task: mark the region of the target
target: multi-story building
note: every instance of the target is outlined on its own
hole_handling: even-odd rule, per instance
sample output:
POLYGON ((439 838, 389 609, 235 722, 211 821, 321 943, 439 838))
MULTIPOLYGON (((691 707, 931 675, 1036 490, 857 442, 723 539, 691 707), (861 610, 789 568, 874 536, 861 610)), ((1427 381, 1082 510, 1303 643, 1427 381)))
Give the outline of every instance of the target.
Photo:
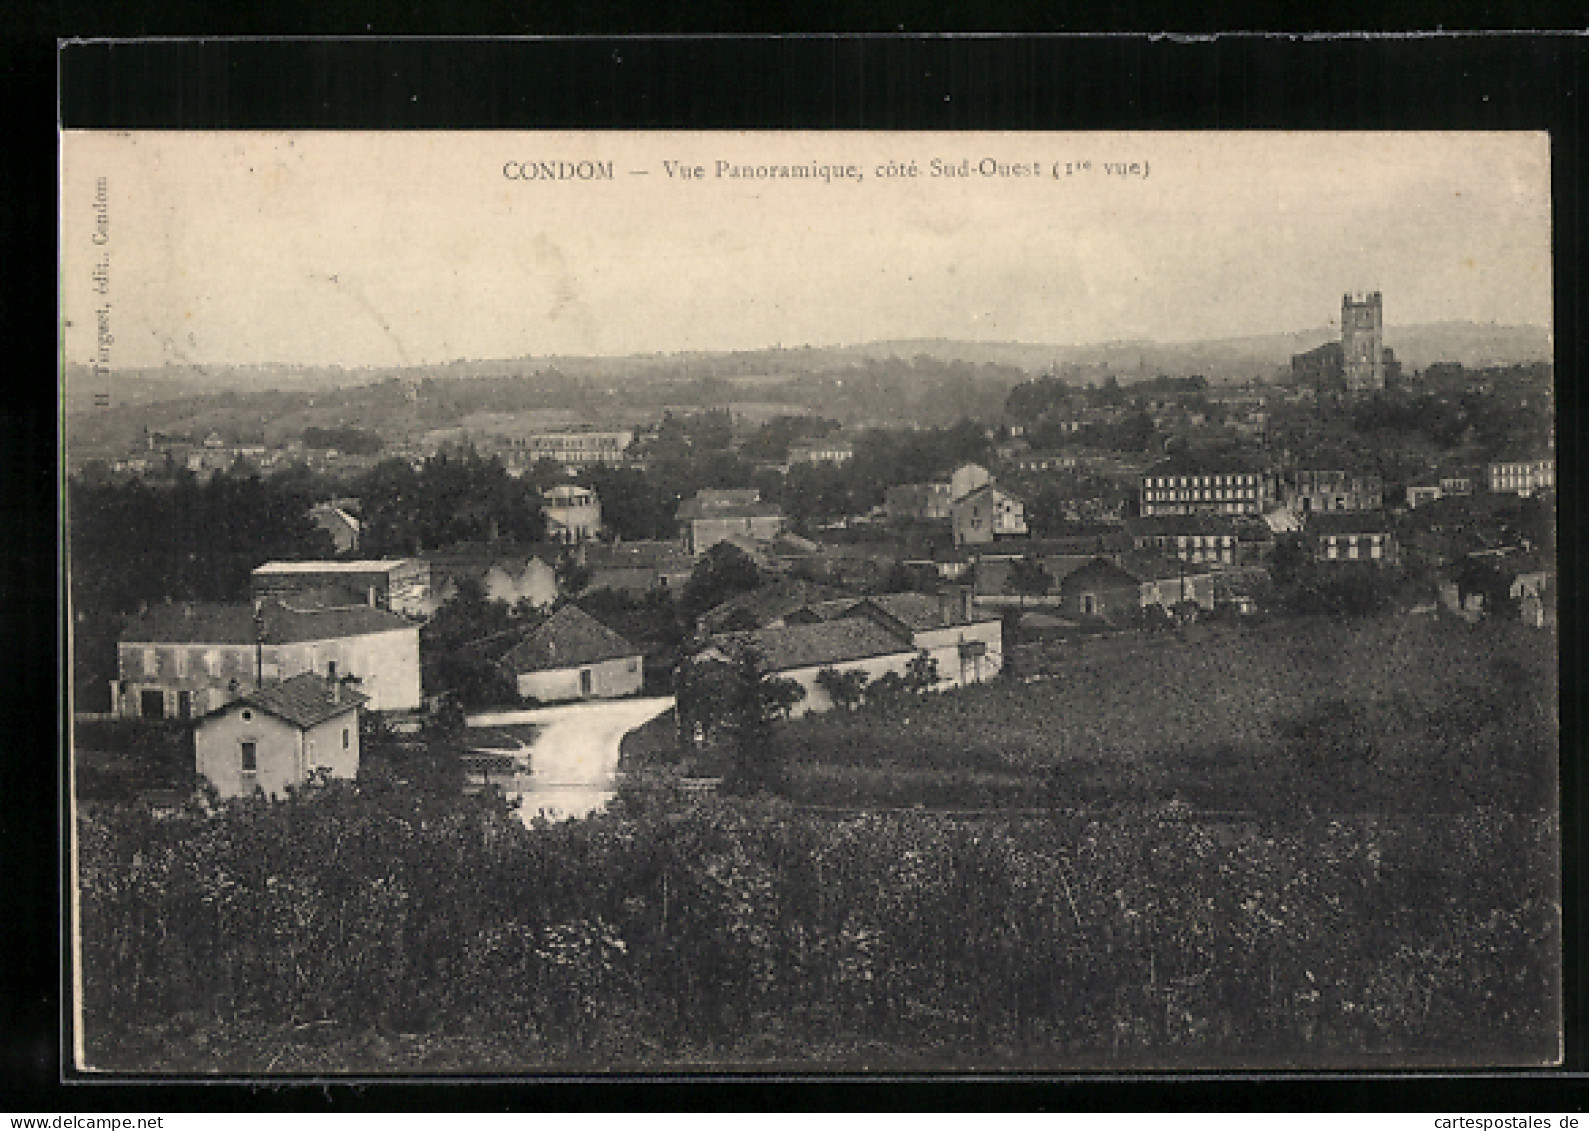
POLYGON ((785 521, 781 508, 774 504, 762 502, 759 491, 752 489, 721 490, 703 489, 681 505, 676 515, 686 550, 697 557, 719 542, 734 538, 743 538, 752 541, 771 541, 783 531, 785 521))
POLYGON ((1386 384, 1383 339, 1383 309, 1381 292, 1376 291, 1365 295, 1345 294, 1342 301, 1341 329, 1345 386, 1349 394, 1383 390, 1386 384))
POLYGON ((196 717, 217 709, 263 683, 311 672, 332 678, 355 677, 372 711, 416 710, 421 703, 418 624, 398 614, 364 605, 336 608, 292 609, 272 599, 259 604, 173 604, 154 607, 131 619, 118 642, 118 678, 111 687, 114 711, 125 717, 196 717))
POLYGON ((1377 510, 1383 508, 1383 482, 1379 474, 1336 469, 1299 469, 1294 474, 1291 502, 1292 509, 1303 514, 1341 510, 1377 510))
POLYGON ((853 458, 854 448, 850 441, 835 439, 823 439, 810 441, 792 446, 788 452, 787 465, 792 466, 803 463, 820 464, 842 464, 853 458))
POLYGON ((519 465, 532 465, 542 459, 551 459, 567 469, 598 464, 621 465, 627 461, 627 452, 635 437, 632 430, 602 431, 571 430, 514 436, 505 441, 510 462, 519 465))
POLYGON ((557 543, 570 544, 597 538, 601 533, 602 521, 599 497, 594 491, 574 484, 560 484, 542 492, 543 506, 549 540, 557 543))
POLYGON ((1195 514, 1151 517, 1128 520, 1127 525, 1135 549, 1156 551, 1189 563, 1230 566, 1237 563, 1239 536, 1233 521, 1214 515, 1195 514))
POLYGON ((1024 517, 1024 502, 1017 496, 989 482, 954 500, 951 505, 951 519, 954 542, 958 545, 992 543, 996 538, 1023 536, 1029 532, 1024 517))
POLYGON ((1515 494, 1526 497, 1545 489, 1553 489, 1555 485, 1555 465, 1552 459, 1500 462, 1489 465, 1488 472, 1489 489, 1493 493, 1515 494))
POLYGON ((256 603, 273 598, 286 598, 332 588, 348 591, 363 603, 376 608, 424 616, 431 593, 431 573, 429 564, 420 558, 382 560, 327 561, 323 560, 270 562, 257 568, 252 573, 252 594, 256 603))
POLYGON ((1232 467, 1215 469, 1193 468, 1175 461, 1167 461, 1148 470, 1140 479, 1139 496, 1139 512, 1142 517, 1202 514, 1261 514, 1268 494, 1264 476, 1256 472, 1232 467))
POLYGON ((1393 564, 1398 558, 1397 541, 1382 513, 1339 511, 1310 514, 1304 529, 1312 544, 1315 560, 1321 562, 1361 561, 1384 565, 1393 564))

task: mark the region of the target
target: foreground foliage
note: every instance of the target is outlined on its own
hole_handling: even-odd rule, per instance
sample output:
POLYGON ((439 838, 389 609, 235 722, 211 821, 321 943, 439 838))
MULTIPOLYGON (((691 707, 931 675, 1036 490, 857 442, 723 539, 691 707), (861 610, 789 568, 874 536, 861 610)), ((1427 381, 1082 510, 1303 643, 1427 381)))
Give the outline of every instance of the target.
POLYGON ((1173 807, 1087 815, 992 819, 925 813, 828 816, 779 803, 710 800, 667 809, 634 795, 601 817, 529 829, 494 797, 428 799, 407 791, 333 783, 280 803, 248 802, 162 821, 130 808, 86 808, 79 820, 87 1056, 95 1067, 160 1071, 518 1070, 731 1064, 899 1067, 1229 1065, 1540 1062, 1556 1055, 1558 926, 1554 820, 1482 809, 1440 820, 1303 817, 1206 822, 1173 807))

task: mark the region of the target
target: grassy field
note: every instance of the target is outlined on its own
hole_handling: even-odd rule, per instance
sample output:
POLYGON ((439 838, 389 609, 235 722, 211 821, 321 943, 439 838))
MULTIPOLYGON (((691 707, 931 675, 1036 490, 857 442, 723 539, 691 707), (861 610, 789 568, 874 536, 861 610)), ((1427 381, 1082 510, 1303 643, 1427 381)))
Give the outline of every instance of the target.
POLYGON ((778 737, 788 768, 788 793, 795 799, 849 804, 1096 805, 1180 800, 1199 807, 1243 809, 1309 801, 1322 808, 1370 809, 1414 803, 1431 807, 1500 804, 1536 811, 1554 804, 1556 699, 1554 637, 1514 625, 1399 618, 1367 621, 1290 620, 1249 626, 1196 626, 1184 635, 1132 636, 1027 647, 1016 653, 1014 678, 899 703, 808 716, 783 727, 778 737))

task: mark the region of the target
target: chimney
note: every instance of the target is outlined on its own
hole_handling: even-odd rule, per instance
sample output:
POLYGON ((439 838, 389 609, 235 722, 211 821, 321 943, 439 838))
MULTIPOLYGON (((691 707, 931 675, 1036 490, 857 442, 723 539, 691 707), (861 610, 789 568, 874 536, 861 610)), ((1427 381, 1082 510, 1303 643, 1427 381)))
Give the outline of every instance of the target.
POLYGON ((194 605, 190 602, 185 602, 183 606, 184 618, 188 620, 192 619, 194 615, 194 605))

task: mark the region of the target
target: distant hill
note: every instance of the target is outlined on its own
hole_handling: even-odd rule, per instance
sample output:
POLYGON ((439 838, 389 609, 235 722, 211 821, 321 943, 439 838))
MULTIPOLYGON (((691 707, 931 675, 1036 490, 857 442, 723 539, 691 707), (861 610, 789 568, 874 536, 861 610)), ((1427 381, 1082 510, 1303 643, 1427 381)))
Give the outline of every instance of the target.
MULTIPOLYGON (((1077 345, 925 339, 888 340, 851 345, 602 357, 533 356, 514 359, 463 360, 404 368, 273 365, 261 366, 179 366, 114 372, 119 403, 145 403, 177 397, 275 389, 298 392, 371 384, 394 379, 409 382, 556 373, 589 380, 656 377, 673 380, 709 378, 778 379, 876 361, 925 357, 941 362, 999 366, 1034 373, 1061 366, 1077 367, 1083 380, 1113 375, 1124 384, 1142 377, 1202 375, 1218 383, 1269 377, 1289 365, 1291 357, 1337 337, 1333 327, 1283 333, 1192 342, 1117 341, 1077 345)), ((1542 327, 1459 322, 1386 327, 1385 342, 1412 371, 1442 360, 1473 367, 1551 360, 1550 333, 1542 327)), ((92 395, 86 367, 67 367, 69 408, 92 395)))

